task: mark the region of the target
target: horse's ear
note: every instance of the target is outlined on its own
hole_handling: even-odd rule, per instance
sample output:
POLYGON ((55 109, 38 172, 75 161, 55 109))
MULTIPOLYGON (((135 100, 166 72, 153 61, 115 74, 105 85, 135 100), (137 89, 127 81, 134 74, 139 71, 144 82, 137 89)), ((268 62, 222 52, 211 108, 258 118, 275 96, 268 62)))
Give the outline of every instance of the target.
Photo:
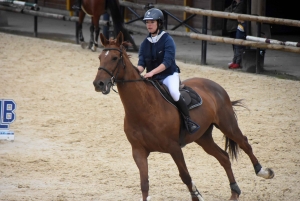
POLYGON ((108 46, 109 42, 103 34, 104 33, 100 33, 100 40, 103 46, 106 47, 107 44, 108 46))
POLYGON ((119 46, 123 43, 124 39, 123 33, 120 31, 117 37, 116 41, 118 46, 119 46))

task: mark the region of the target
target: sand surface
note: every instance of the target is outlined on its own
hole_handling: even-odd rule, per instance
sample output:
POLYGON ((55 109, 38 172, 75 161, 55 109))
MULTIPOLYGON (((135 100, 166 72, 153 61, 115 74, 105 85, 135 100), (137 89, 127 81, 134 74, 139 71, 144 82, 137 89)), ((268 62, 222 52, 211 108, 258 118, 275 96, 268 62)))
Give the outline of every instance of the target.
MULTIPOLYGON (((95 92, 92 84, 99 65, 98 55, 100 51, 91 52, 75 44, 64 43, 0 33, 0 99, 12 99, 17 103, 16 120, 9 128, 15 132, 15 142, 0 141, 0 201, 22 200, 65 201, 127 201, 140 200, 141 196, 138 170, 131 155, 131 147, 123 131, 124 110, 118 95, 112 91, 106 96, 95 92)), ((237 113, 240 128, 248 138, 255 154, 262 165, 273 169, 276 175, 272 180, 266 180, 256 176, 248 156, 242 151, 238 160, 231 163, 238 184, 242 191, 240 200, 286 200, 293 201, 300 200, 300 82, 237 71, 218 69, 207 66, 191 65, 177 61, 182 70, 181 76, 182 80, 192 77, 204 77, 215 81, 225 88, 232 100, 243 99, 250 111, 238 107, 237 113)), ((225 172, 216 159, 208 155, 193 142, 183 149, 187 165, 194 182, 206 200, 227 200, 230 196, 229 184, 225 172)), ((149 158, 150 195, 153 201, 190 201, 189 193, 179 177, 176 165, 168 154, 152 153, 149 158)), ((213 136, 217 144, 223 148, 224 144, 223 134, 214 128, 213 136)), ((137 65, 137 54, 131 52, 133 64, 137 65)))

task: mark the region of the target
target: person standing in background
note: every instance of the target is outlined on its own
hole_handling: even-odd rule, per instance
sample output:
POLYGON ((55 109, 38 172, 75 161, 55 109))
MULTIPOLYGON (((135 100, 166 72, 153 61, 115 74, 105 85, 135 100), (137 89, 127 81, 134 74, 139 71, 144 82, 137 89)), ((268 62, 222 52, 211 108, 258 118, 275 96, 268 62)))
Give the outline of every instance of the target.
MULTIPOLYGON (((229 66, 230 69, 236 69, 241 67, 242 55, 246 48, 244 47, 246 46, 238 45, 234 45, 234 56, 232 62, 229 66)), ((246 40, 246 22, 241 20, 238 20, 237 30, 236 33, 236 37, 234 38, 239 39, 246 40)))
MULTIPOLYGON (((242 14, 246 14, 247 12, 247 0, 232 0, 232 3, 223 11, 226 12, 242 14)), ((238 23, 238 21, 234 19, 227 19, 226 22, 226 31, 230 38, 236 38, 238 23)), ((233 51, 233 53, 235 48, 232 44, 233 51)), ((228 64, 229 66, 233 63, 232 62, 228 64)))

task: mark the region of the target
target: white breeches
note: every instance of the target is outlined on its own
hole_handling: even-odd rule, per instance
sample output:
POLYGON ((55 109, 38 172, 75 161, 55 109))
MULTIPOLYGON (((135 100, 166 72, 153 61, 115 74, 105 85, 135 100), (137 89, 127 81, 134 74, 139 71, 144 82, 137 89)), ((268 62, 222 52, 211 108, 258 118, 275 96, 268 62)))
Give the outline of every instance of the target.
POLYGON ((163 84, 165 84, 168 88, 170 92, 171 97, 172 95, 173 100, 177 102, 178 101, 180 97, 179 86, 180 80, 179 75, 176 71, 174 74, 167 77, 163 80, 163 84))

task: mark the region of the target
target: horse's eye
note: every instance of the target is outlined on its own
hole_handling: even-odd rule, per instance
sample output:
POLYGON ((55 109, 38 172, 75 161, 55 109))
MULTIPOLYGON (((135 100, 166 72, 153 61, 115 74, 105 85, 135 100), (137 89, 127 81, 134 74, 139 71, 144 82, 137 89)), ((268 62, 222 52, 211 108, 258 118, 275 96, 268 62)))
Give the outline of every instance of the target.
POLYGON ((118 57, 113 57, 112 59, 113 61, 117 61, 118 59, 118 57))

